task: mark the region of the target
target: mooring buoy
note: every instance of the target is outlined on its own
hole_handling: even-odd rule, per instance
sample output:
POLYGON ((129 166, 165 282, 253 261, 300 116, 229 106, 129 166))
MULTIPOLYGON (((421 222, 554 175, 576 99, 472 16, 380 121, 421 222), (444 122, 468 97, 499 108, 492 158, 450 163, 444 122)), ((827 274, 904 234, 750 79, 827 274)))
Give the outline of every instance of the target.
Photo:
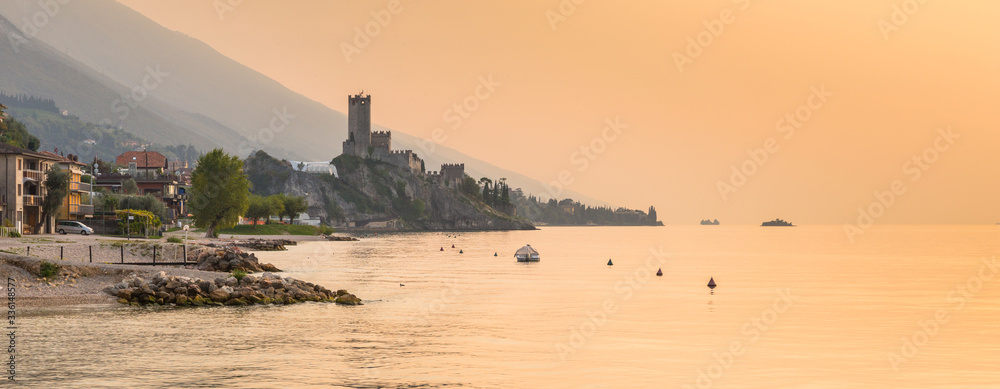
POLYGON ((498 255, 498 254, 496 251, 494 255, 496 258, 498 255))
POLYGON ((656 276, 663 276, 662 269, 658 269, 657 274, 656 272, 656 276))
POLYGON ((463 254, 464 252, 464 251, 460 249, 460 254, 463 254))
POLYGON ((455 247, 454 243, 451 248, 455 248, 455 247))
POLYGON ((707 286, 711 289, 714 289, 717 285, 714 280, 715 279, 710 277, 710 280, 707 286))
POLYGON ((442 247, 441 246, 440 251, 444 251, 444 248, 442 247))
POLYGON ((613 263, 611 259, 610 258, 607 264, 609 266, 613 266, 613 263))

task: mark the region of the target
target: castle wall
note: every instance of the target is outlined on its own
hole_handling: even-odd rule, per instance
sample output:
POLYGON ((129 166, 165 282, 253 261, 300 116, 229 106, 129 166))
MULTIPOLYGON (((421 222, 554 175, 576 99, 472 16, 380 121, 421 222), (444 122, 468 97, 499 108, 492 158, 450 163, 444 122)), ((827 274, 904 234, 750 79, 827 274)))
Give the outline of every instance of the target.
POLYGON ((382 148, 387 150, 391 150, 391 131, 376 131, 371 133, 371 145, 376 148, 382 148))
POLYGON ((445 185, 460 184, 465 176, 464 167, 464 163, 462 164, 443 164, 440 173, 441 179, 445 185))

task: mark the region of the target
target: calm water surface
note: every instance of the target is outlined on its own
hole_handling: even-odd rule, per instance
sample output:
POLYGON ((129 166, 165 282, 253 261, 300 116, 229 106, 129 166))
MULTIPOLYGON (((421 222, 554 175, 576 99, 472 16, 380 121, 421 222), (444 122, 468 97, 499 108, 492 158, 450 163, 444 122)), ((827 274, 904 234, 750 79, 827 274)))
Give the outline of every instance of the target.
POLYGON ((308 242, 285 252, 260 254, 294 277, 353 292, 367 302, 359 308, 316 303, 282 307, 187 309, 68 309, 20 317, 18 375, 25 387, 182 387, 325 388, 329 387, 482 388, 544 387, 561 388, 855 388, 1000 388, 1000 277, 982 261, 1000 252, 999 226, 881 226, 850 243, 839 226, 768 228, 744 226, 674 226, 657 228, 545 228, 539 231, 448 234, 444 233, 387 234, 358 242, 308 242), (512 252, 528 242, 542 253, 541 263, 516 264, 512 252), (711 276, 720 285, 712 294, 705 285, 711 276))

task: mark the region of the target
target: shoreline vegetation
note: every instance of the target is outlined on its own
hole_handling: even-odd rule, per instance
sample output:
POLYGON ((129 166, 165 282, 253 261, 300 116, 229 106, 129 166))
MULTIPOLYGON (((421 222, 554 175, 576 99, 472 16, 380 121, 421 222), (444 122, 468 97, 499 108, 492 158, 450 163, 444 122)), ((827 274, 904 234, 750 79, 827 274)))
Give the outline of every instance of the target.
MULTIPOLYGON (((269 264, 258 264, 257 256, 241 251, 233 241, 222 240, 188 242, 190 266, 139 265, 134 263, 152 263, 144 256, 144 246, 161 242, 115 240, 108 245, 109 239, 95 239, 91 237, 59 237, 59 239, 0 239, 0 276, 12 279, 18 290, 18 305, 31 311, 89 305, 99 308, 116 308, 124 305, 170 307, 272 304, 279 305, 307 302, 328 302, 346 305, 363 305, 362 300, 345 290, 333 290, 309 282, 275 274, 280 270, 269 264), (126 252, 126 264, 108 263, 106 255, 98 262, 87 262, 87 251, 102 245, 118 247, 113 253, 126 252), (24 256, 28 244, 31 248, 31 256, 24 256), (65 259, 58 260, 61 252, 65 259)), ((318 237, 301 237, 305 240, 319 240, 318 237)), ((282 247, 290 241, 282 240, 282 247)))

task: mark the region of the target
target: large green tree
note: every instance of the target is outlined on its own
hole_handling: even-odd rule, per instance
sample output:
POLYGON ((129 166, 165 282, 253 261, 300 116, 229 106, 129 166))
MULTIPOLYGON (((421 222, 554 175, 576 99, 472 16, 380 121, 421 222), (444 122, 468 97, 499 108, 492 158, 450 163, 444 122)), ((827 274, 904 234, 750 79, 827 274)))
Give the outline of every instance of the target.
POLYGON ((284 194, 279 194, 277 195, 273 195, 266 197, 266 201, 268 206, 269 212, 266 218, 266 223, 270 223, 270 216, 277 216, 281 217, 284 212, 284 194))
POLYGON ((229 228, 235 225, 248 209, 250 201, 249 195, 250 183, 243 169, 243 162, 237 157, 226 154, 222 149, 215 149, 210 152, 201 156, 195 169, 192 174, 192 196, 189 206, 194 216, 195 227, 206 228, 206 237, 214 237, 218 228, 229 228))
POLYGON ((44 182, 45 192, 41 202, 42 216, 33 228, 35 234, 40 233, 41 229, 44 224, 52 215, 57 214, 65 198, 69 192, 70 176, 69 172, 61 170, 58 165, 53 165, 48 171, 44 182))
POLYGON ((256 195, 250 195, 249 204, 245 216, 253 221, 253 229, 256 229, 260 219, 268 218, 271 214, 271 206, 269 200, 264 197, 256 195))
POLYGON ((308 204, 304 197, 298 196, 284 196, 284 205, 283 216, 289 217, 289 224, 293 223, 295 218, 300 213, 308 211, 308 204))

